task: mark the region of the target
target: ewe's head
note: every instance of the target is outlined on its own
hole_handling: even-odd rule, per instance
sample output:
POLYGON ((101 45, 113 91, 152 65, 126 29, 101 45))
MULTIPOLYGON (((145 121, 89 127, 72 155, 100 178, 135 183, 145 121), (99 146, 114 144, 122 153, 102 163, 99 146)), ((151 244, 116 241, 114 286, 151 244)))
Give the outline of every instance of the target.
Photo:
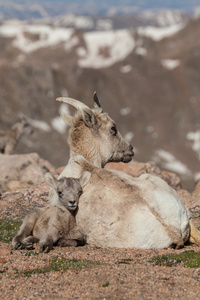
POLYGON ((70 178, 62 177, 62 178, 58 180, 53 176, 49 173, 46 173, 45 176, 46 182, 55 190, 58 195, 58 200, 59 198, 57 205, 62 205, 71 211, 75 211, 77 209, 79 201, 79 198, 83 192, 81 184, 81 180, 74 178, 70 178))
POLYGON ((62 115, 65 122, 71 127, 69 133, 69 137, 68 142, 70 146, 71 154, 73 156, 78 155, 82 155, 89 161, 95 165, 99 167, 103 167, 106 163, 111 161, 116 162, 122 161, 123 162, 130 162, 134 154, 133 152, 133 148, 121 135, 117 130, 115 122, 110 118, 108 114, 103 112, 101 105, 99 101, 95 91, 94 96, 94 107, 95 108, 91 109, 81 102, 77 100, 69 98, 62 97, 57 99, 57 101, 62 101, 66 103, 70 104, 75 107, 77 111, 73 117, 65 114, 62 115))

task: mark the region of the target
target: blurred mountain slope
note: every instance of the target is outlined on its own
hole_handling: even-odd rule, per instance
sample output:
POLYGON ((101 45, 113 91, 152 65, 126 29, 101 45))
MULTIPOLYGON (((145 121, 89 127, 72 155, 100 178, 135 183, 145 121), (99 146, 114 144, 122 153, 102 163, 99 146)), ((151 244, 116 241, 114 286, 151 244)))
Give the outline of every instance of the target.
POLYGON ((157 28, 148 27, 144 30, 140 28, 117 31, 104 31, 99 42, 99 32, 85 32, 81 30, 57 28, 46 25, 31 25, 15 23, 3 23, 0 27, 0 124, 0 128, 7 128, 12 125, 17 118, 17 113, 21 111, 30 118, 35 127, 35 133, 30 137, 24 137, 16 148, 16 153, 38 152, 43 158, 48 160, 57 167, 67 163, 69 153, 66 141, 67 137, 67 132, 59 116, 62 109, 73 111, 72 107, 62 106, 54 100, 59 96, 69 96, 80 100, 92 107, 92 93, 96 90, 104 108, 116 122, 121 133, 129 139, 136 149, 136 159, 143 161, 154 159, 162 166, 184 176, 194 178, 200 171, 200 90, 199 86, 200 70, 199 32, 200 24, 200 19, 194 19, 185 25, 174 30, 174 34, 166 34, 166 28, 162 32, 157 28), (96 64, 100 60, 100 65, 96 64))

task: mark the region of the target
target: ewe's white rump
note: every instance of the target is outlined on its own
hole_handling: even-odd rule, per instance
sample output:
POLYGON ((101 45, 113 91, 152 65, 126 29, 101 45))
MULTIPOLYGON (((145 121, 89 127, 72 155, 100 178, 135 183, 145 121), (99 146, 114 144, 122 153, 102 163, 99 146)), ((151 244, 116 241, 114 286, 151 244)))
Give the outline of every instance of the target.
POLYGON ((148 174, 144 174, 138 178, 134 178, 122 172, 103 169, 95 167, 88 162, 81 156, 78 156, 73 159, 83 170, 91 172, 91 177, 85 188, 79 203, 79 210, 76 217, 77 224, 81 232, 86 238, 88 244, 97 247, 116 247, 121 248, 134 247, 147 249, 150 248, 165 248, 174 245, 182 246, 188 239, 190 231, 189 222, 189 216, 187 210, 175 191, 171 188, 161 179, 155 176, 148 174))

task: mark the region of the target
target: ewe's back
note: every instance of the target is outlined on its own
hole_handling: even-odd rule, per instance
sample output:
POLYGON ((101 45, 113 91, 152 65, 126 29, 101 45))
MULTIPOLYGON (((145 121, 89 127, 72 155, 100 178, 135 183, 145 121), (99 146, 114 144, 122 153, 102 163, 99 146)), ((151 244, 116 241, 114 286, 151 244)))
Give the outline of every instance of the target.
POLYGON ((79 210, 77 216, 77 223, 82 233, 87 237, 87 241, 90 245, 100 247, 116 247, 121 248, 125 247, 150 248, 163 248, 171 246, 172 244, 179 245, 183 244, 189 237, 189 218, 188 213, 184 205, 174 190, 169 187, 164 181, 157 177, 147 174, 143 175, 139 178, 134 178, 128 175, 118 171, 111 171, 103 169, 94 168, 92 172, 91 178, 84 191, 79 204, 79 210))

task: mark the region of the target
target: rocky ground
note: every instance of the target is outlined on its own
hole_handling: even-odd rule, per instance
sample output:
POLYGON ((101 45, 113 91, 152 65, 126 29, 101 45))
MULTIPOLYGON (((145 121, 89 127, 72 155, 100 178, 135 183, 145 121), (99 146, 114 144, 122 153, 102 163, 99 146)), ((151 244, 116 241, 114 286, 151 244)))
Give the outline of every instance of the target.
MULTIPOLYGON (((199 247, 192 245, 187 245, 182 249, 177 250, 171 249, 155 250, 121 249, 103 249, 93 248, 88 245, 76 248, 72 247, 66 248, 55 247, 49 254, 38 254, 38 247, 30 251, 24 250, 12 251, 9 243, 1 241, 0 248, 0 295, 2 299, 146 299, 200 299, 199 293, 200 273, 200 259, 197 257, 197 267, 186 266, 180 255, 191 255, 194 259, 199 254, 199 247), (168 257, 172 254, 178 257, 168 257), (163 254, 168 256, 163 258, 163 254)), ((0 181, 1 187, 0 201, 1 205, 0 217, 2 225, 6 220, 14 224, 16 220, 22 220, 29 210, 34 208, 47 205, 49 187, 44 181, 43 175, 48 170, 56 174, 62 170, 56 170, 49 164, 41 159, 34 153, 16 157, 18 164, 15 179, 6 169, 6 156, 0 155, 4 174, 8 174, 0 181), (26 171, 26 178, 21 179, 20 172, 21 168, 26 171), (29 178, 34 166, 34 177, 29 178)), ((189 208, 196 226, 200 228, 200 180, 196 185, 195 190, 191 193, 181 189, 181 183, 179 177, 175 174, 160 170, 155 164, 134 162, 127 164, 109 164, 107 168, 117 168, 134 176, 138 176, 145 172, 152 173, 165 179, 170 185, 174 187, 189 208)), ((3 236, 5 228, 1 228, 1 236, 3 236)), ((1 170, 0 178, 3 178, 1 170)))

